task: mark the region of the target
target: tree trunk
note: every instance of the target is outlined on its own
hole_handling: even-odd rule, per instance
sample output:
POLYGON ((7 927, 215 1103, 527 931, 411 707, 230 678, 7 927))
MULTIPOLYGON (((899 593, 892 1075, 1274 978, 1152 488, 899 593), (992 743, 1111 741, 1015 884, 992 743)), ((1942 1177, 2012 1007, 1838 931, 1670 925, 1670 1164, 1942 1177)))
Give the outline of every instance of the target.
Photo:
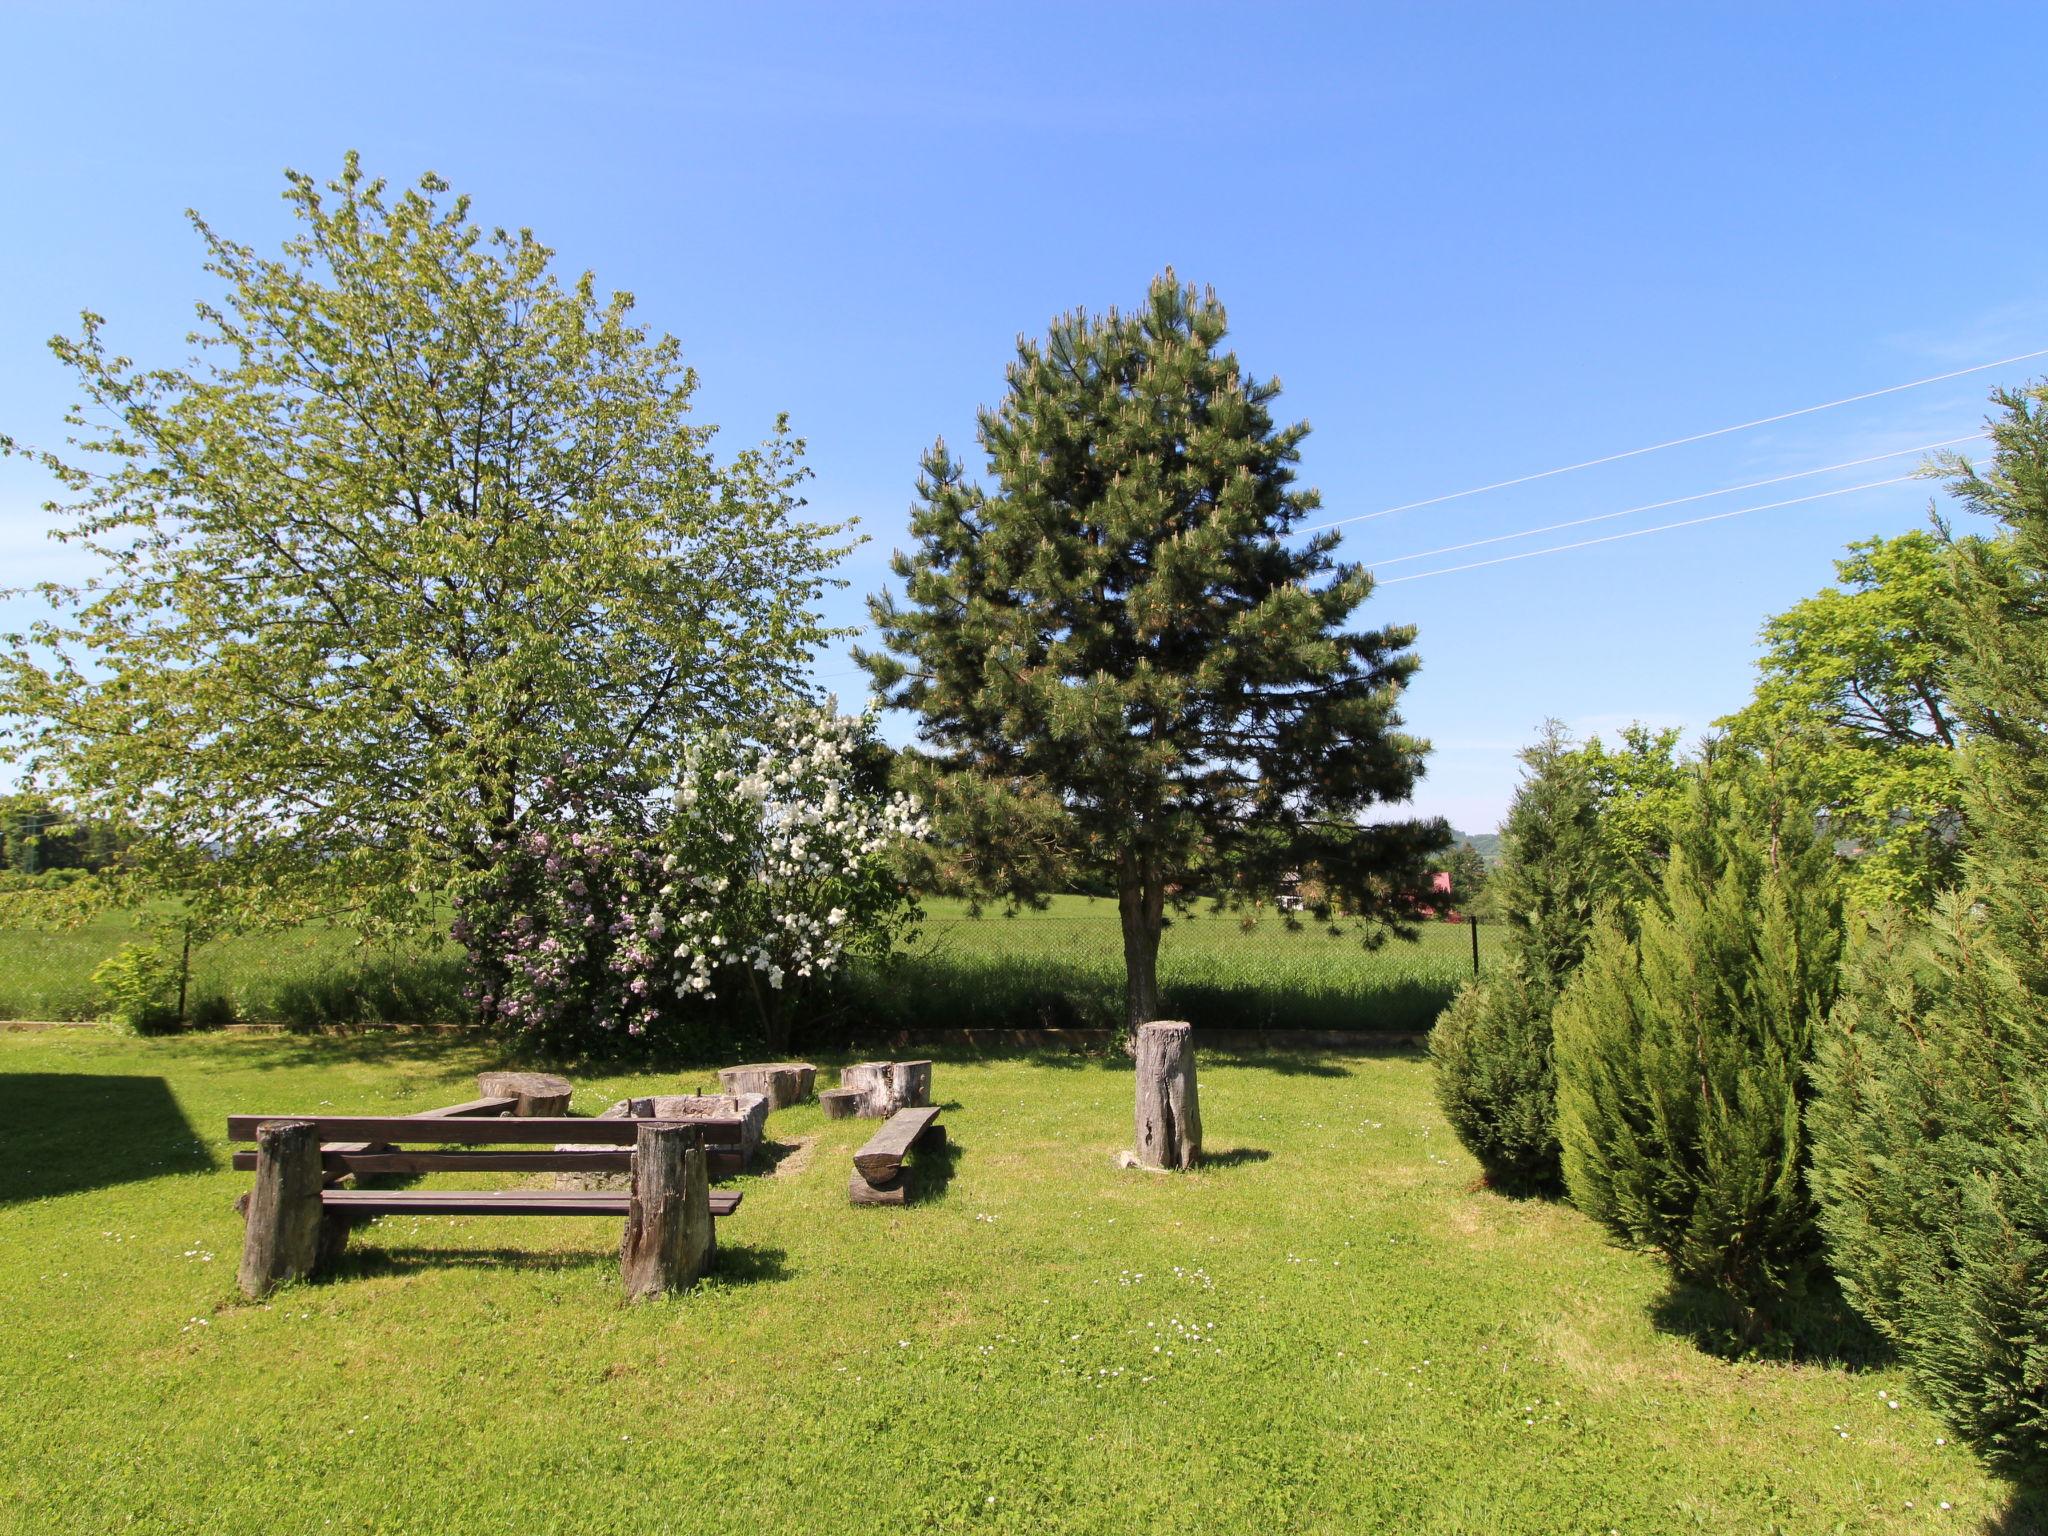
POLYGON ((1140 1167, 1156 1169, 1185 1169, 1193 1166, 1200 1154, 1201 1130, 1191 1025, 1184 1022, 1147 1022, 1136 1031, 1136 1161, 1140 1167))
POLYGON ((621 1244, 621 1278, 625 1299, 630 1302, 651 1299, 686 1289, 709 1266, 714 1246, 713 1218, 710 1214, 708 1164, 695 1127, 685 1122, 643 1122, 638 1128, 631 1197, 621 1244))
POLYGON ((1126 1027, 1135 1034, 1139 1026, 1156 1019, 1160 1010, 1157 977, 1157 957, 1163 925, 1164 885, 1158 878, 1147 878, 1134 868, 1126 868, 1120 881, 1119 906, 1126 970, 1126 1027))
POLYGON ((345 1239, 346 1226, 342 1218, 327 1218, 320 1199, 324 1183, 320 1140, 314 1123, 309 1121, 268 1122, 257 1128, 257 1172, 246 1210, 246 1232, 237 1282, 250 1299, 260 1299, 280 1283, 312 1277, 325 1259, 335 1256, 345 1239))

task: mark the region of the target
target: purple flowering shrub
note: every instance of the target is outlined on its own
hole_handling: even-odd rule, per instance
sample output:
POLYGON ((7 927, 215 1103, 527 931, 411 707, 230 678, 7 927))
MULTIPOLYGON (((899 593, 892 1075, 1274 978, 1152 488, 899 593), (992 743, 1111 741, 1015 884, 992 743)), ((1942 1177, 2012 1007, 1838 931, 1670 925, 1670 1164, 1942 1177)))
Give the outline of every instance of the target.
POLYGON ((523 1045, 559 1054, 614 1049, 630 1041, 670 1044, 715 1027, 731 1031, 737 1007, 774 1050, 785 1047, 799 1012, 852 957, 886 957, 917 912, 889 854, 903 840, 927 833, 914 801, 863 782, 861 753, 874 739, 874 720, 807 708, 787 713, 753 738, 713 733, 690 746, 667 793, 603 807, 569 790, 498 853, 490 875, 459 898, 453 934, 469 956, 469 1000, 487 1029, 523 1045))

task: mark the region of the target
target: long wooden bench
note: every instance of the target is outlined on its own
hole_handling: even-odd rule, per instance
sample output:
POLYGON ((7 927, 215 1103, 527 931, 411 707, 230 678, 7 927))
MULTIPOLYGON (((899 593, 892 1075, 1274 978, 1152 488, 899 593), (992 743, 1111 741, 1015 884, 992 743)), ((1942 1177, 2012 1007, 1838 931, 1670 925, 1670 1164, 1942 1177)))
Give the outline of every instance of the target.
MULTIPOLYGON (((324 1126, 346 1123, 362 1127, 356 1140, 322 1142, 323 1161, 330 1183, 348 1174, 416 1174, 434 1172, 630 1172, 636 1119, 613 1120, 557 1117, 491 1120, 496 1134, 455 1137, 419 1125, 420 1121, 491 1118, 500 1112, 483 1106, 512 1102, 488 1099, 402 1117, 318 1116, 230 1116, 230 1140, 253 1140, 253 1125, 267 1118, 311 1119, 324 1126), (405 1151, 395 1143, 459 1140, 504 1143, 546 1142, 547 1150, 461 1153, 405 1151), (564 1151, 553 1145, 563 1139, 583 1143, 617 1143, 618 1150, 564 1151)), ((710 1175, 714 1180, 743 1173, 742 1121, 735 1117, 694 1117, 685 1123, 701 1127, 710 1175)), ((232 1167, 247 1172, 257 1167, 255 1152, 236 1152, 232 1167)))
POLYGON ((909 1184, 904 1161, 914 1147, 936 1148, 944 1143, 945 1128, 938 1124, 939 1107, 921 1106, 896 1110, 853 1158, 854 1171, 848 1188, 851 1204, 903 1204, 907 1200, 909 1184))
POLYGON ((586 1215, 624 1217, 621 1274, 629 1300, 682 1289, 707 1267, 715 1251, 712 1220, 739 1208, 738 1193, 711 1193, 707 1143, 737 1142, 741 1122, 711 1117, 681 1121, 584 1119, 563 1117, 487 1118, 476 1115, 376 1116, 250 1114, 229 1117, 229 1140, 256 1142, 256 1152, 235 1154, 235 1165, 257 1173, 246 1211, 248 1223, 239 1280, 246 1294, 260 1297, 280 1281, 308 1277, 338 1258, 354 1221, 391 1214, 586 1215), (535 1172, 593 1168, 629 1174, 631 1192, 538 1190, 398 1191, 336 1188, 331 1176, 368 1172, 535 1172), (401 1141, 461 1144, 465 1151, 401 1150, 388 1144, 401 1141), (569 1137, 600 1146, 590 1151, 560 1152, 552 1145, 569 1137), (493 1144, 542 1145, 538 1150, 468 1150, 493 1144))

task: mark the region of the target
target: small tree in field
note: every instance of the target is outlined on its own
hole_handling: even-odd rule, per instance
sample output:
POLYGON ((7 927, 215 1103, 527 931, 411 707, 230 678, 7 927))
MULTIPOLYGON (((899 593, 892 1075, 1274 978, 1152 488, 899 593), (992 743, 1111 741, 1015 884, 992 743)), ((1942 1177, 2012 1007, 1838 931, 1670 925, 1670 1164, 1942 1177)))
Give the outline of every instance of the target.
POLYGON ((891 704, 916 712, 933 755, 909 766, 932 805, 940 848, 962 886, 1028 902, 1084 876, 1105 876, 1117 891, 1126 971, 1126 1022, 1133 1027, 1158 1016, 1157 954, 1167 909, 1205 892, 1267 893, 1288 873, 1313 867, 1325 896, 1319 912, 1399 918, 1449 831, 1442 822, 1364 822, 1372 806, 1407 798, 1421 772, 1424 744, 1399 732, 1398 697, 1416 667, 1410 628, 1346 629, 1373 586, 1366 570, 1334 561, 1335 533, 1293 536, 1318 499, 1294 481, 1305 425, 1277 426, 1269 409, 1279 385, 1247 378, 1223 344, 1226 315, 1214 296, 1182 288, 1168 272, 1136 312, 1062 317, 1043 342, 1021 341, 1002 403, 978 418, 996 485, 977 487, 940 442, 924 459, 913 551, 894 559, 905 601, 884 594, 870 604, 885 650, 860 655, 891 704))
POLYGON ((1644 906, 1632 934, 1610 908, 1554 1014, 1559 1136, 1565 1178, 1573 1203, 1629 1241, 1662 1253, 1680 1280, 1717 1290, 1733 1305, 1743 1338, 1753 1343, 1767 1329, 1777 1302, 1802 1290, 1819 1256, 1801 1116, 1814 1037, 1832 1004, 1842 943, 1841 908, 1830 847, 1814 830, 1811 814, 1787 800, 1767 765, 1723 748, 1700 763, 1657 898, 1644 906))
POLYGON ((1964 821, 1964 883, 1937 901, 1930 920, 1888 913, 1861 949, 1836 1025, 1826 1032, 1816 1071, 1819 1094, 1810 1117, 1815 1149, 1814 1181, 1831 1259, 1852 1302, 1894 1344, 1926 1393, 1981 1450, 2026 1477, 2048 1478, 2048 390, 1999 394, 2005 417, 1993 423, 1996 458, 1982 472, 1956 463, 1951 493, 2003 525, 1999 538, 1949 542, 1942 620, 1955 642, 1948 664, 1956 713, 1967 733, 1958 768, 1964 821))
POLYGON ((669 772, 683 739, 704 722, 751 718, 791 687, 821 629, 811 608, 834 558, 826 528, 799 520, 800 445, 786 434, 720 463, 689 411, 694 382, 674 341, 633 323, 629 295, 601 299, 588 275, 564 285, 530 232, 482 231, 435 176, 394 198, 350 158, 334 184, 292 173, 286 195, 302 231, 274 258, 196 223, 224 297, 199 307, 197 363, 142 370, 107 349, 97 316, 54 348, 84 390, 75 456, 38 455, 74 495, 62 532, 103 556, 107 575, 82 590, 47 588, 54 616, 13 640, 0 669, 0 749, 87 817, 144 828, 126 863, 129 897, 168 889, 232 922, 330 913, 376 930, 430 929, 446 893, 489 884, 495 865, 573 792, 599 818, 624 815, 669 772))

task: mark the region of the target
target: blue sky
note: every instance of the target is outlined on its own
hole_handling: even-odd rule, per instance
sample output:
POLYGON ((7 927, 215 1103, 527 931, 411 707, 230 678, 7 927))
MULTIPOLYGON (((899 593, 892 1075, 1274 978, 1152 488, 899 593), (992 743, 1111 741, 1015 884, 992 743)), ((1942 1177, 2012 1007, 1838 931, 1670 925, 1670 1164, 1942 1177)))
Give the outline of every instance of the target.
MULTIPOLYGON (((394 182, 433 168, 473 196, 483 221, 532 226, 570 267, 637 294, 646 320, 681 337, 704 382, 698 408, 734 442, 752 441, 785 409, 809 442, 817 510, 860 519, 872 542, 847 562, 835 616, 856 620, 902 534, 919 451, 937 435, 968 444, 976 406, 996 398, 1014 339, 1070 307, 1130 304, 1163 266, 1219 290, 1246 366, 1283 381, 1282 409, 1313 424, 1303 470, 1339 519, 2048 347, 2044 142, 2032 124, 2048 30, 2041 6, 1347 6, 1057 5, 136 7, 12 4, 0 74, 0 431, 49 441, 71 387, 42 344, 90 305, 131 356, 171 359, 205 285, 183 208, 254 244, 283 238, 282 167, 332 174, 351 145, 394 182)), ((1405 712, 1436 749, 1417 806, 1479 831, 1500 817, 1517 776, 1514 754, 1546 715, 1602 731, 1636 718, 1698 729, 1745 698, 1759 621, 1826 582, 1842 543, 1924 520, 1932 488, 1909 482, 1574 552, 1384 586, 1364 617, 1418 623, 1423 666, 1405 712)), ((1345 554, 1372 562, 1960 436, 1978 427, 1989 385, 2048 372, 2048 358, 1352 526, 1345 554)), ((1386 565, 1385 577, 1894 476, 1910 457, 1437 560, 1386 565)), ((37 477, 0 464, 0 581, 74 570, 44 539, 37 477)), ((835 686, 858 690, 842 656, 819 663, 835 686)))

